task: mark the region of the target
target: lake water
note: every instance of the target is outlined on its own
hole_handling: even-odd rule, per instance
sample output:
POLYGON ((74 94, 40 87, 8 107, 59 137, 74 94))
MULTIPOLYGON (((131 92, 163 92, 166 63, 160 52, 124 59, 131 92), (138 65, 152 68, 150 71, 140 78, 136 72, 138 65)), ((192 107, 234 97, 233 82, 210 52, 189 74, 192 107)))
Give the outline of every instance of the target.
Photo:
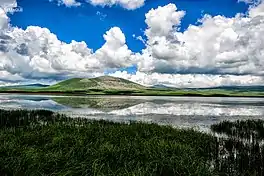
POLYGON ((102 119, 118 121, 127 121, 134 120, 152 122, 163 124, 167 124, 184 127, 196 127, 202 129, 207 129, 212 124, 225 120, 250 119, 262 119, 264 116, 264 98, 244 98, 210 97, 178 97, 132 96, 60 96, 28 95, 6 94, 0 94, 0 109, 46 109, 66 114, 73 117, 82 117, 94 119, 102 119))

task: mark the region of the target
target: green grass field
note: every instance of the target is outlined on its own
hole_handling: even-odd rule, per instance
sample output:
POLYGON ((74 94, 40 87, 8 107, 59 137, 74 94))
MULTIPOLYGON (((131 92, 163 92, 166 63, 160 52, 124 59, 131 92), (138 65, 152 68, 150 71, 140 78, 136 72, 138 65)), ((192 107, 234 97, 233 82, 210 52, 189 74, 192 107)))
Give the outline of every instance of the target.
POLYGON ((215 137, 214 134, 208 134, 189 129, 179 129, 168 126, 160 126, 156 124, 149 124, 132 122, 130 123, 117 123, 105 121, 97 121, 75 118, 69 118, 63 115, 54 114, 53 112, 43 110, 33 111, 12 111, 0 110, 0 175, 17 175, 21 176, 40 175, 116 175, 181 175, 261 175, 264 169, 263 160, 263 135, 253 135, 263 130, 263 121, 229 122, 225 122, 211 126, 214 133, 225 134, 228 137, 215 137), (240 135, 244 132, 249 130, 249 135, 240 135), (232 128, 232 133, 229 132, 232 128))

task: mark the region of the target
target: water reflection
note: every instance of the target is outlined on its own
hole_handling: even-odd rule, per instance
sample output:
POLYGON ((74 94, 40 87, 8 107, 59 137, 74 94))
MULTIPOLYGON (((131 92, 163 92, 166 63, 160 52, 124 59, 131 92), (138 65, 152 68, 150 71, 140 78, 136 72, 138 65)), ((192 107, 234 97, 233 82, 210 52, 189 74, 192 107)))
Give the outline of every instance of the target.
POLYGON ((152 97, 106 96, 81 97, 53 96, 25 95, 4 94, 0 96, 0 109, 44 109, 51 110, 67 114, 73 117, 79 116, 89 118, 106 119, 120 121, 138 120, 145 121, 149 121, 161 123, 192 127, 197 126, 206 128, 212 124, 225 120, 229 120, 262 118, 264 114, 264 99, 258 98, 232 98, 220 97, 222 98, 210 97, 206 98, 200 97, 152 97))

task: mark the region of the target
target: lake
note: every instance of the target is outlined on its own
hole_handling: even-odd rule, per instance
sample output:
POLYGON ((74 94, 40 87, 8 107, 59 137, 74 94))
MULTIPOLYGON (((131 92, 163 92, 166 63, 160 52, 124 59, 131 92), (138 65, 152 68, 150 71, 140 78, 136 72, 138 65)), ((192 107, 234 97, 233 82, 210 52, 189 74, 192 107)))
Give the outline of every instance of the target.
POLYGON ((120 122, 135 121, 153 122, 161 124, 168 124, 183 127, 196 127, 202 130, 206 130, 212 124, 225 120, 250 119, 260 119, 264 117, 264 98, 245 98, 223 97, 180 97, 134 96, 59 96, 37 95, 0 94, 0 109, 45 109, 54 111, 68 115, 72 117, 81 117, 95 119, 101 119, 117 121, 120 122))

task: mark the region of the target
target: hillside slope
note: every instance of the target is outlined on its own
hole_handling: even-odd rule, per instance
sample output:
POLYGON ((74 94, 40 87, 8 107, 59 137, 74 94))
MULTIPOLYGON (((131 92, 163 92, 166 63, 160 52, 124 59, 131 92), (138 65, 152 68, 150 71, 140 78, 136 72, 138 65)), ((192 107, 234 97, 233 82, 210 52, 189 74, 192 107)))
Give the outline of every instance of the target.
POLYGON ((75 78, 60 82, 60 83, 50 86, 45 89, 50 90, 58 90, 62 91, 69 90, 67 91, 75 90, 73 91, 80 90, 137 90, 146 89, 146 87, 136 83, 120 78, 113 77, 109 76, 100 76, 102 77, 92 78, 75 78))

